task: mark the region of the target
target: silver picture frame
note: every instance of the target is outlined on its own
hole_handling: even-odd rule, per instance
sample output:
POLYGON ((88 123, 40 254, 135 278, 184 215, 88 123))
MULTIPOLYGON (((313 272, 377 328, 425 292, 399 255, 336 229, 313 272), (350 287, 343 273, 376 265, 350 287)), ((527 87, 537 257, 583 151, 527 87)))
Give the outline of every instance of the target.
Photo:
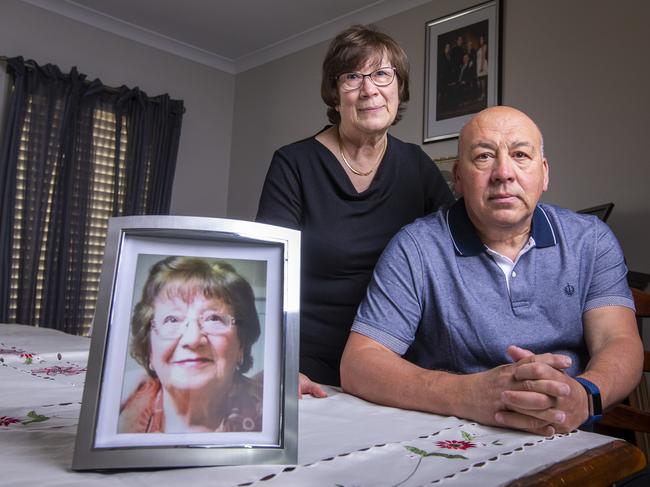
POLYGON ((492 0, 425 23, 425 73, 423 135, 423 143, 435 142, 458 137, 461 127, 476 113, 485 108, 501 104, 501 54, 502 4, 501 0, 492 0))
MULTIPOLYGON (((92 334, 88 366, 72 465, 73 470, 127 469, 258 464, 295 464, 297 460, 299 309, 300 285, 300 231, 258 223, 215 218, 168 216, 133 216, 112 218, 109 223, 92 334), (258 340, 251 347, 252 363, 258 362, 256 379, 261 385, 261 401, 256 403, 260 420, 258 429, 198 432, 136 431, 124 430, 120 425, 126 397, 131 397, 127 377, 132 377, 136 368, 130 366, 134 339, 131 335, 133 311, 142 289, 153 263, 167 259, 202 259, 207 262, 224 261, 251 283, 261 330, 258 340)), ((153 325, 149 325, 147 340, 153 340, 153 325)))

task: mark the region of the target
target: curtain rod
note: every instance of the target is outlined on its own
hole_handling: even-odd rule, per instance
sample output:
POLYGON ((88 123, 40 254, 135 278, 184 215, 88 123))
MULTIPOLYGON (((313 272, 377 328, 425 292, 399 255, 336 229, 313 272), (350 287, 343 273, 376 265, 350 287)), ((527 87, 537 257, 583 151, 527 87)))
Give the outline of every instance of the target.
MULTIPOLYGON (((24 60, 23 62, 25 66, 29 68, 33 68, 37 65, 35 61, 31 60, 24 60)), ((107 86, 102 84, 110 93, 121 93, 121 88, 111 87, 107 86)), ((0 55, 0 62, 7 62, 10 58, 4 55, 0 55)), ((146 95, 153 103, 160 103, 160 101, 146 95)), ((91 81, 87 79, 83 82, 89 85, 91 81)), ((183 102, 182 112, 185 113, 186 110, 183 102)), ((173 100, 169 99, 172 101, 183 101, 181 100, 173 100)))

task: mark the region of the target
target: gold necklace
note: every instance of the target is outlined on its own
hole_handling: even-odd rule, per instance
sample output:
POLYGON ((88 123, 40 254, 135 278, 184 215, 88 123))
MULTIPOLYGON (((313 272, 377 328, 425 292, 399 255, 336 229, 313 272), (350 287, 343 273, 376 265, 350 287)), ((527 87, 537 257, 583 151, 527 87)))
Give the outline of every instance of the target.
POLYGON ((372 168, 368 172, 363 172, 359 171, 352 167, 345 156, 341 138, 340 131, 337 130, 338 141, 340 153, 344 163, 350 170, 350 171, 359 176, 367 176, 371 174, 375 171, 382 159, 386 149, 387 143, 387 136, 384 140, 383 146, 378 158, 376 162, 372 168))

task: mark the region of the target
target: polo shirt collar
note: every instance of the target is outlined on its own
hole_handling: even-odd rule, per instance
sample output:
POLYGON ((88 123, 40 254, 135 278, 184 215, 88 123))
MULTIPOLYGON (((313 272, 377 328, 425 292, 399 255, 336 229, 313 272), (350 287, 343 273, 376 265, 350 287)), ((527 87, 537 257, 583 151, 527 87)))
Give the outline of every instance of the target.
MULTIPOLYGON (((460 255, 465 256, 474 256, 479 254, 484 251, 485 246, 479 237, 474 226, 468 216, 463 198, 459 198, 447 211, 446 217, 448 226, 456 252, 460 255)), ((532 221, 532 229, 531 236, 533 237, 536 247, 542 248, 552 246, 557 244, 557 234, 546 213, 538 204, 534 211, 532 221)))

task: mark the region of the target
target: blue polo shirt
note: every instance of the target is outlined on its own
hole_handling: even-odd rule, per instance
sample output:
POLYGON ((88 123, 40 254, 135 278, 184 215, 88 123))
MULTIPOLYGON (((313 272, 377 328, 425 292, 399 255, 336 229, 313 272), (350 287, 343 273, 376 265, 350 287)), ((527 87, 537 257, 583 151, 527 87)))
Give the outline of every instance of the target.
POLYGON ((535 246, 520 257, 511 274, 509 291, 503 273, 480 239, 467 215, 463 199, 448 208, 440 210, 405 227, 392 239, 377 264, 366 297, 359 308, 351 330, 369 337, 421 367, 460 373, 474 373, 510 362, 505 349, 511 344, 539 353, 549 352, 565 354, 572 358, 573 364, 568 373, 573 376, 583 371, 589 359, 583 335, 582 313, 594 308, 613 305, 635 308, 625 276, 627 272, 621 248, 609 227, 594 216, 582 215, 552 205, 540 204, 534 210, 531 233, 535 246))

